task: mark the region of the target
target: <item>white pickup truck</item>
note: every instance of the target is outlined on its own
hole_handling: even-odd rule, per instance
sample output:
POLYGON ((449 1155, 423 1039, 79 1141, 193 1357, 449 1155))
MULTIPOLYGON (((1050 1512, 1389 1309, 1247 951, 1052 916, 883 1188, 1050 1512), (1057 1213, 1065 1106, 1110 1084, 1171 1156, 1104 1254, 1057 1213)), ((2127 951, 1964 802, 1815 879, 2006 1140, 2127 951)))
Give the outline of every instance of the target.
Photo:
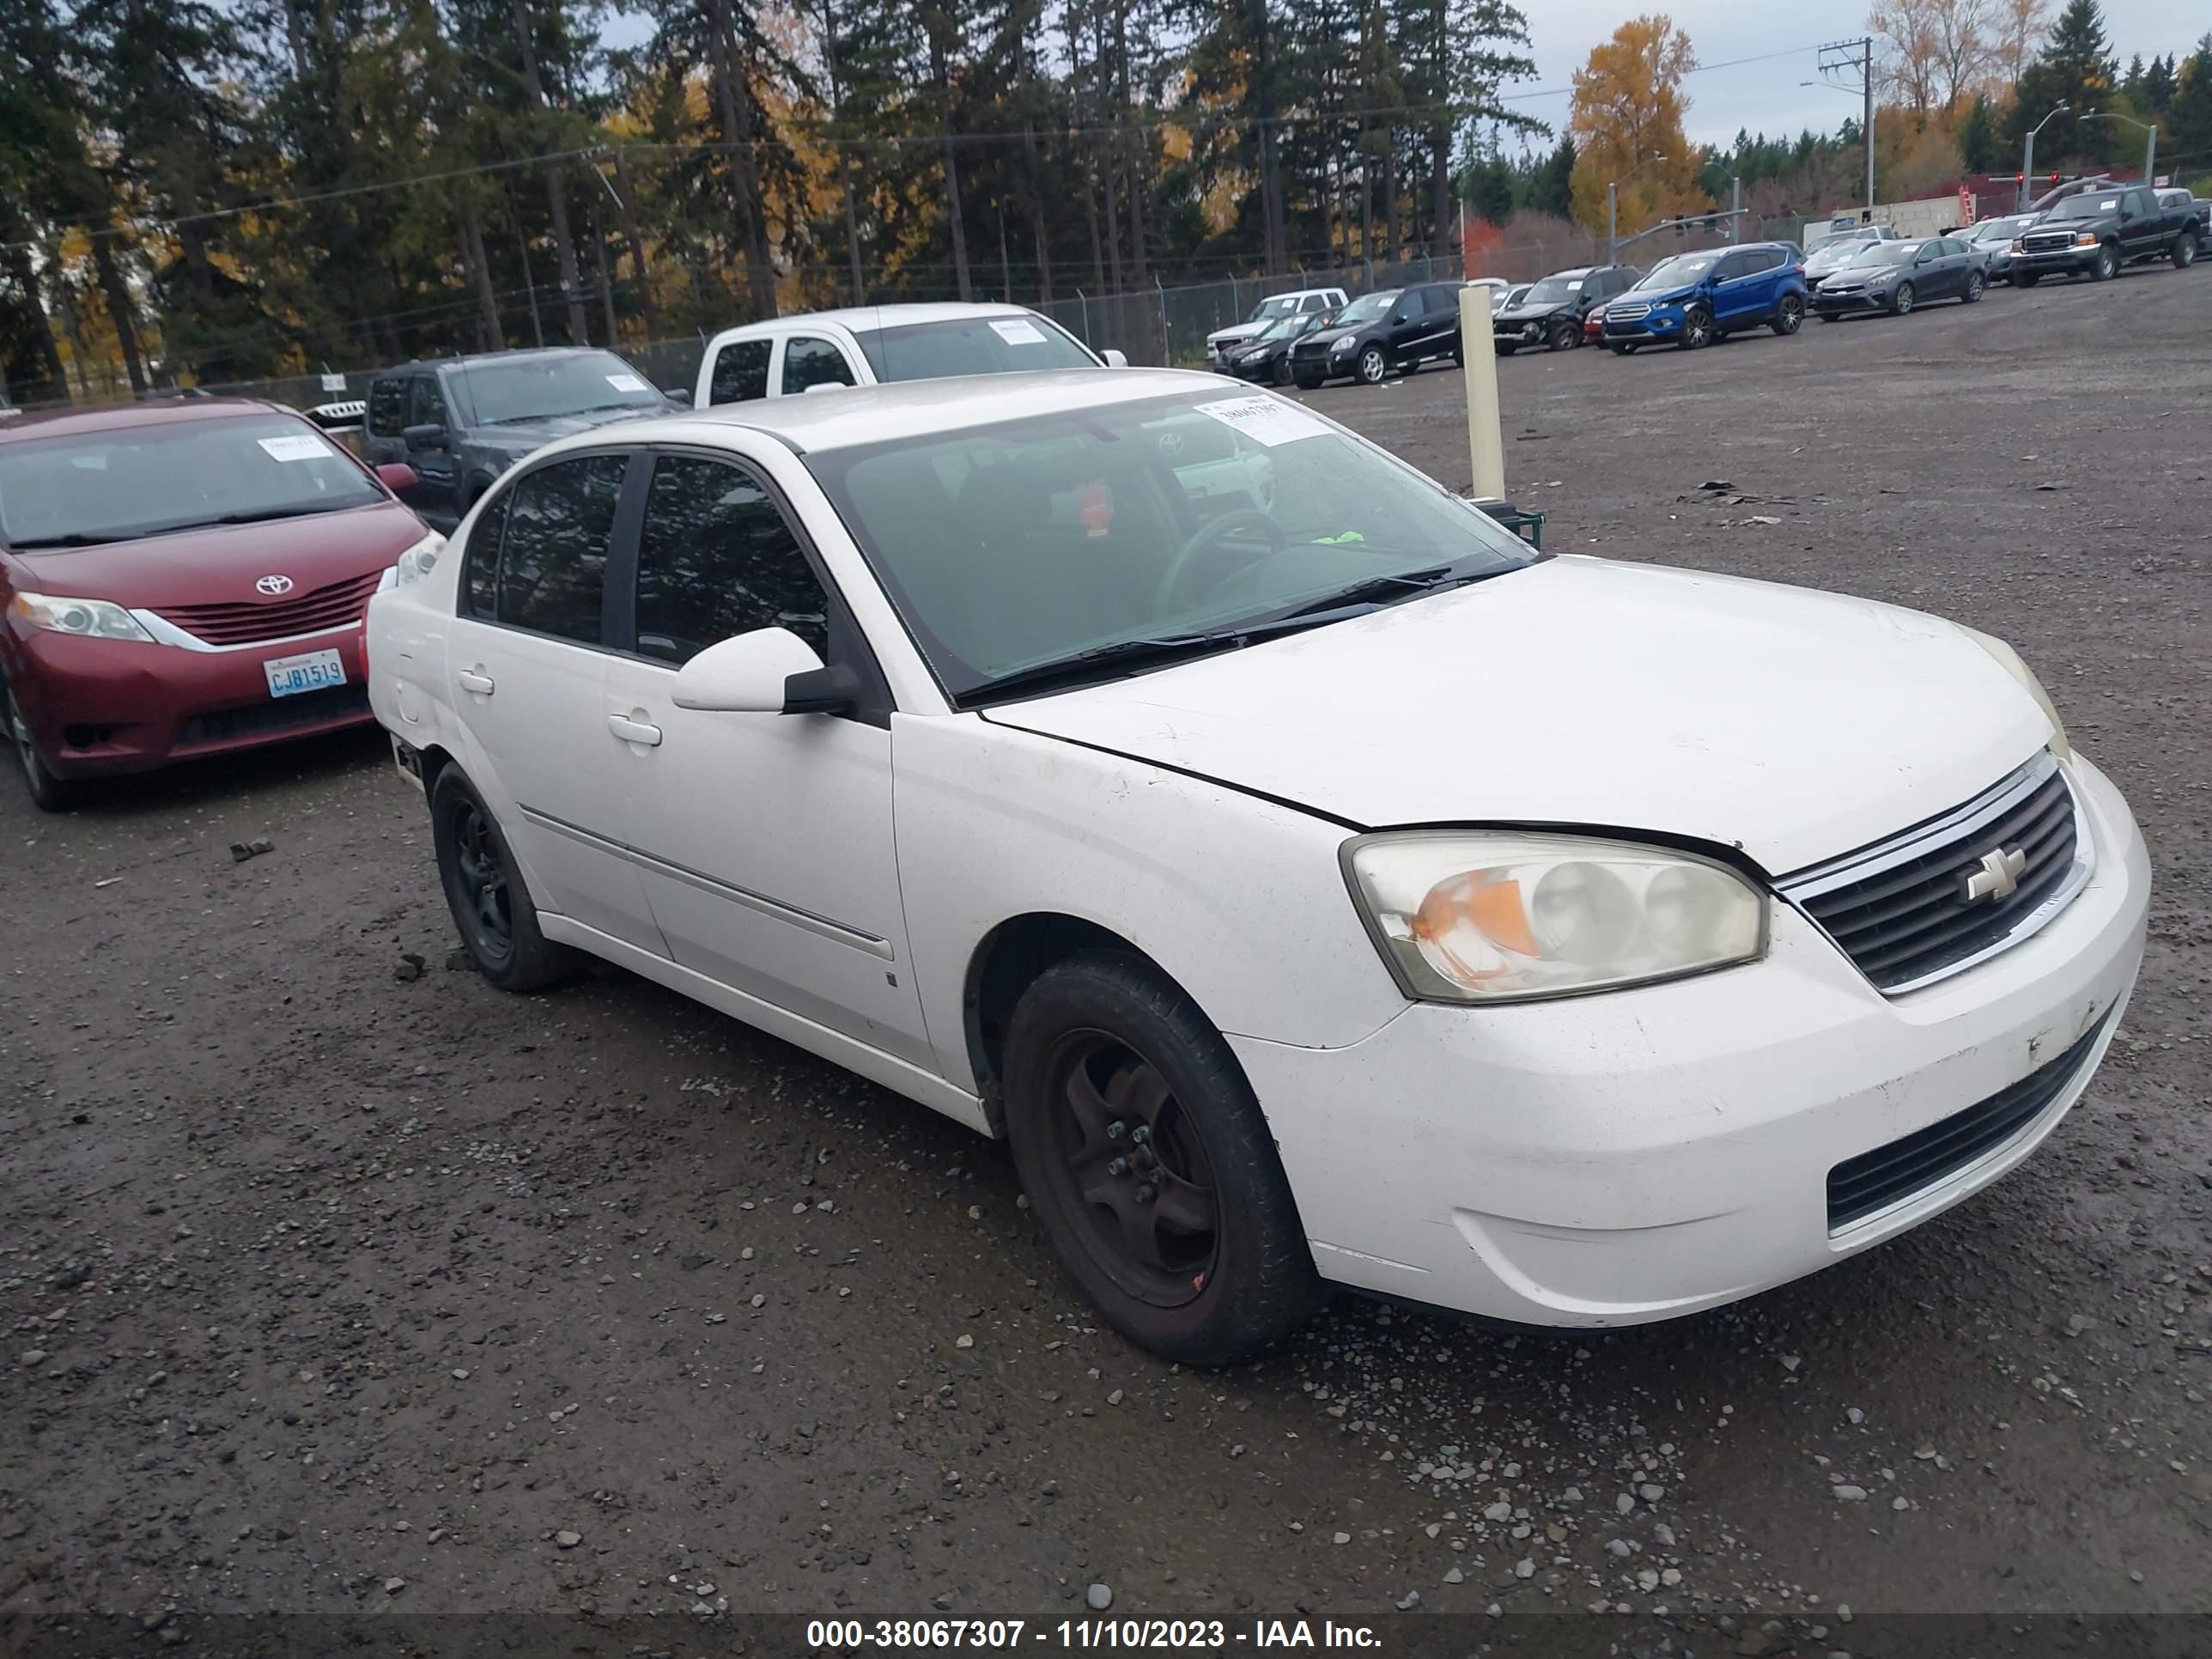
POLYGON ((819 386, 860 386, 972 374, 1127 365, 1119 350, 1093 351, 1048 317, 1011 304, 913 303, 846 308, 786 316, 725 330, 712 337, 702 355, 691 400, 696 407, 802 393, 819 386))
POLYGON ((1206 335, 1206 344, 1208 365, 1223 368, 1225 353, 1256 337, 1268 325, 1284 317, 1312 313, 1333 313, 1347 304, 1346 293, 1340 288, 1320 288, 1298 290, 1273 295, 1260 301, 1244 322, 1214 330, 1206 335))

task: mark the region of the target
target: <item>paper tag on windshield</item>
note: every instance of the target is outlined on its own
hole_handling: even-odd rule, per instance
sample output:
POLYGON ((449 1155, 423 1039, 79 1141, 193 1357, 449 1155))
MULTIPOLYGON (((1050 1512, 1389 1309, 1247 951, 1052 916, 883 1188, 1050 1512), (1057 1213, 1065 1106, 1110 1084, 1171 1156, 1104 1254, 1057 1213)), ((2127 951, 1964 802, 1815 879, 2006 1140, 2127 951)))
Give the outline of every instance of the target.
POLYGON ((279 462, 295 462, 320 460, 335 453, 320 439, 311 435, 301 434, 258 440, 259 446, 271 459, 279 462))
POLYGON ((1196 412, 1208 416, 1260 444, 1272 447, 1310 436, 1328 434, 1329 427, 1294 404, 1265 394, 1196 405, 1196 412))
POLYGON ((989 325, 995 333, 1010 344, 1045 343, 1045 337, 1033 324, 1024 319, 991 319, 989 325))
POLYGON ((606 381, 616 391, 625 392, 642 392, 648 389, 646 382, 637 376, 625 374, 616 374, 604 376, 606 381))

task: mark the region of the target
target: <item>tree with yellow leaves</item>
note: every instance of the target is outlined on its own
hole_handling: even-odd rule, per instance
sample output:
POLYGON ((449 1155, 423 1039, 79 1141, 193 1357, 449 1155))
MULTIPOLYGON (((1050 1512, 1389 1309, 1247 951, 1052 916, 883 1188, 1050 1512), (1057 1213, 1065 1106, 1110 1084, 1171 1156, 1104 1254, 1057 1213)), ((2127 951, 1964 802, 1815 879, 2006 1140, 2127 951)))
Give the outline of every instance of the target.
POLYGON ((1698 185, 1699 155, 1686 136, 1682 118, 1689 105, 1679 89, 1683 78, 1697 64, 1691 40, 1662 13, 1632 18, 1591 52, 1586 67, 1574 73, 1570 126, 1577 150, 1571 184, 1574 218, 1592 231, 1603 232, 1607 223, 1607 184, 1618 185, 1618 222, 1624 233, 1676 215, 1705 211, 1711 204, 1698 185))

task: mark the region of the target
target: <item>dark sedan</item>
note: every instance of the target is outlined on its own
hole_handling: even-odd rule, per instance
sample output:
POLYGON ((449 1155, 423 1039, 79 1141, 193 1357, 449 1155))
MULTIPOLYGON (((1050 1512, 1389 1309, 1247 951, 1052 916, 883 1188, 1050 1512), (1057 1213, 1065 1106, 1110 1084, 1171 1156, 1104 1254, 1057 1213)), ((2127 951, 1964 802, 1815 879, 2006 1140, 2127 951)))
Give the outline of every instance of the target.
POLYGON ((1243 380, 1286 386, 1293 380, 1291 355, 1294 343, 1304 336, 1331 324, 1334 313, 1308 313, 1277 318, 1249 342, 1225 346, 1217 364, 1219 371, 1243 380))
POLYGON ((1870 244, 1857 259, 1823 278, 1811 293, 1813 310, 1826 323, 1855 313, 1876 313, 1903 316, 1923 303, 1947 299, 1970 304, 1979 301, 1986 283, 1978 257, 1959 238, 1946 237, 1870 244))

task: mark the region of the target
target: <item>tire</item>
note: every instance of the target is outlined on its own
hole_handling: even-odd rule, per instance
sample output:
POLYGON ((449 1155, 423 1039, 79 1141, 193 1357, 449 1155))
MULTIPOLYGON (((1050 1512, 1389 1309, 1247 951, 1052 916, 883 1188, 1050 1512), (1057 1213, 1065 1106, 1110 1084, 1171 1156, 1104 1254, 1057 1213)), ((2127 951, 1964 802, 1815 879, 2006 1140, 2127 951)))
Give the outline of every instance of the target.
POLYGON ((49 770, 35 744, 11 690, 6 693, 7 736, 16 755, 18 768, 34 805, 42 811, 58 812, 68 810, 81 798, 81 788, 75 781, 61 778, 49 770))
POLYGON ((2040 272, 2014 272, 2009 279, 2013 286, 2021 289, 2033 289, 2040 279, 2040 272))
POLYGON ((1293 384, 1293 374, 1288 357, 1285 356, 1277 359, 1273 372, 1273 382, 1279 386, 1286 386, 1293 384))
POLYGON ((1551 325, 1547 332, 1546 343, 1547 349, 1555 352, 1571 349, 1579 343, 1580 325, 1564 319, 1551 325))
POLYGON ((1455 346, 1451 356, 1451 360, 1455 367, 1463 370, 1465 366, 1465 349, 1463 343, 1455 346))
POLYGON ((1691 307, 1686 313, 1678 348, 1684 350, 1702 349, 1711 343, 1713 337, 1713 319, 1711 311, 1701 304, 1691 307))
POLYGON ((1842 319, 1840 313, 1814 313, 1819 316, 1819 320, 1824 324, 1832 324, 1838 322, 1842 319))
POLYGON ((2117 249, 2108 244, 2100 247, 2089 271, 2090 279, 2098 283, 2108 282, 2118 275, 2121 264, 2117 249))
POLYGON ((544 988, 576 975, 585 965, 582 953, 546 939, 539 928, 535 906, 495 818, 457 767, 449 766, 440 773, 431 795, 434 845, 441 879, 461 943, 484 978, 499 989, 523 994, 544 988))
POLYGON ((1382 384, 1387 377, 1389 366, 1388 358, 1379 346, 1370 345, 1359 353, 1357 362, 1357 377, 1363 385, 1372 386, 1382 384))
POLYGON ((1189 998, 1133 954, 1104 949, 1079 953, 1048 969, 1024 993, 1009 1023, 1003 1066, 1007 1133, 1019 1180, 1066 1272, 1110 1324, 1139 1346, 1176 1363, 1222 1366, 1246 1358, 1304 1322, 1321 1301, 1320 1280, 1264 1115, 1228 1046, 1189 998))
POLYGON ((1796 295, 1784 295, 1778 304, 1775 315, 1768 325, 1776 335, 1785 337, 1795 335, 1801 329, 1805 313, 1804 301, 1796 295))
POLYGON ((1971 272, 1960 297, 1962 304, 1971 305, 1978 302, 1982 296, 1985 287, 1985 279, 1979 271, 1971 272))
POLYGON ((2194 232, 2185 230, 2176 240, 2169 252, 2170 262, 2176 270, 2185 270, 2194 263, 2198 252, 2197 239, 2194 232))
POLYGON ((1607 344, 1611 352, 1616 356, 1626 356, 1633 350, 1633 347, 1627 343, 1610 342, 1607 344))
POLYGON ((1323 384, 1323 378, 1307 374, 1294 374, 1294 383, 1298 389, 1308 391, 1317 389, 1323 384))
POLYGON ((1908 281, 1900 283, 1893 295, 1889 308, 1893 316, 1904 316, 1911 313, 1917 303, 1917 294, 1912 283, 1908 281))
POLYGON ((1500 342, 1495 348, 1498 356, 1509 357, 1516 353, 1519 348, 1517 343, 1505 343, 1500 342))

